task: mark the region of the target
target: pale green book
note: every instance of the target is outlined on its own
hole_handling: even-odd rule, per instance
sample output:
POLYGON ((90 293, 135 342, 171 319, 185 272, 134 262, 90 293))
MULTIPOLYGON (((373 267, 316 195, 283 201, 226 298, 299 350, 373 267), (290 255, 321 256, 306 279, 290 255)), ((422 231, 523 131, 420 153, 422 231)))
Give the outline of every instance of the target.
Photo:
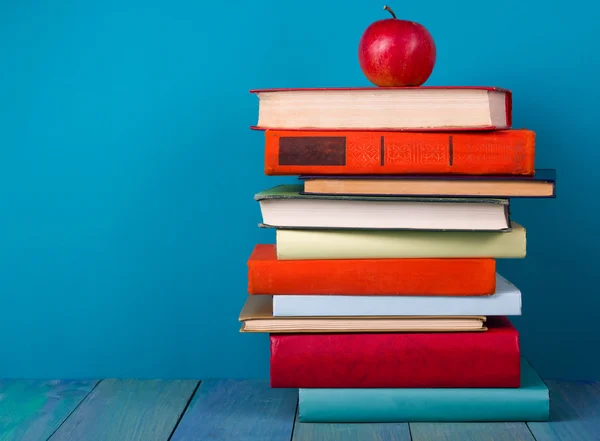
POLYGON ((486 232, 424 231, 408 230, 400 231, 378 230, 296 230, 278 229, 276 233, 277 258, 281 260, 336 259, 415 258, 526 258, 526 230, 519 224, 513 221, 511 232, 486 232))

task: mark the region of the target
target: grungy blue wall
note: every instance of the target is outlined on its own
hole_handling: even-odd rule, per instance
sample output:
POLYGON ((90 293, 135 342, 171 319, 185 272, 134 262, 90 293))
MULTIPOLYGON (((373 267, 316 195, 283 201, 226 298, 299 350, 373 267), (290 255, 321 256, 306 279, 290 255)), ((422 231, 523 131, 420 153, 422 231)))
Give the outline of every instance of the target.
MULTIPOLYGON (((368 86, 358 66, 357 47, 362 32, 372 21, 389 16, 377 2, 306 0, 298 3, 269 0, 217 2, 143 0, 108 0, 101 2, 11 0, 0 3, 0 346, 0 377, 267 377, 269 353, 268 336, 240 334, 237 317, 246 295, 246 260, 256 242, 273 242, 273 232, 259 230, 260 213, 252 195, 263 189, 295 178, 263 177, 263 134, 249 131, 257 116, 256 98, 247 92, 255 87, 368 86)), ((538 133, 537 167, 558 168, 558 200, 517 200, 513 205, 513 218, 528 229, 528 258, 520 261, 501 261, 498 269, 523 291, 523 317, 513 320, 521 332, 522 350, 545 377, 598 378, 600 361, 597 349, 600 302, 596 269, 600 246, 596 209, 598 149, 597 128, 599 94, 595 84, 599 75, 595 7, 575 1, 556 8, 540 0, 495 2, 434 0, 389 4, 399 16, 423 23, 436 39, 438 58, 428 85, 492 85, 512 89, 514 96, 514 126, 530 128, 538 133)))

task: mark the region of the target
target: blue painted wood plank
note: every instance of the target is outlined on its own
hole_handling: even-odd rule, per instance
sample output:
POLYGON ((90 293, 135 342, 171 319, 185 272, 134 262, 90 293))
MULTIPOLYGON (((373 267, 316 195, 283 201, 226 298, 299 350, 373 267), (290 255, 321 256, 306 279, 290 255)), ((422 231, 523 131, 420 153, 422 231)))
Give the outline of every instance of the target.
POLYGON ((191 380, 121 380, 111 379, 100 382, 96 387, 55 433, 49 441, 167 441, 190 400, 198 382, 191 380))
POLYGON ((189 407, 173 435, 171 441, 290 441, 296 412, 298 395, 296 389, 285 389, 271 388, 267 380, 207 380, 202 382, 189 407))
POLYGON ((366 440, 373 441, 411 441, 411 437, 408 423, 358 423, 354 424, 342 423, 328 424, 330 423, 301 423, 296 419, 292 441, 362 441, 366 440))
POLYGON ((97 384, 97 380, 83 381, 63 381, 6 380, 0 382, 0 441, 46 441, 97 384))
POLYGON ((409 423, 413 441, 463 441, 467 440, 472 441, 536 441, 525 423, 517 422, 509 422, 505 423, 497 422, 492 423, 409 423))
POLYGON ((537 441, 560 441, 564 440, 589 441, 600 441, 600 382, 586 382, 546 381, 550 394, 551 403, 550 408, 550 422, 537 422, 528 424, 537 441))

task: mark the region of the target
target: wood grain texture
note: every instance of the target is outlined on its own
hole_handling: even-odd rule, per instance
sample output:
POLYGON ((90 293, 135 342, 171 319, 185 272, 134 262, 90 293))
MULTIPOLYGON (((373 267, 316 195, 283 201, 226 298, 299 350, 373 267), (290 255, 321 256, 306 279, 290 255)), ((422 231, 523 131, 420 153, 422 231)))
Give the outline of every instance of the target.
POLYGON ((300 423, 296 417, 292 441, 362 441, 366 440, 373 441, 411 441, 408 423, 377 423, 336 424, 316 423, 300 423))
POLYGON ((166 381, 162 380, 123 380, 109 379, 101 382, 97 386, 55 433, 49 440, 54 441, 167 441, 189 401, 198 383, 197 381, 187 380, 166 381))
POLYGON ((289 441, 292 433, 298 397, 296 389, 271 389, 267 380, 240 381, 236 380, 208 380, 202 382, 189 407, 173 435, 171 441, 289 441))
POLYGON ((600 382, 569 382, 545 381, 550 391, 550 422, 537 422, 528 424, 531 431, 538 441, 557 441, 568 440, 587 441, 600 441, 600 382))
POLYGON ((410 428, 413 441, 463 441, 467 440, 474 441, 536 441, 525 423, 517 422, 506 423, 410 423, 410 428))
POLYGON ((84 381, 63 381, 7 380, 9 381, 0 381, 0 441, 45 441, 61 424, 90 392, 98 382, 96 380, 84 381))

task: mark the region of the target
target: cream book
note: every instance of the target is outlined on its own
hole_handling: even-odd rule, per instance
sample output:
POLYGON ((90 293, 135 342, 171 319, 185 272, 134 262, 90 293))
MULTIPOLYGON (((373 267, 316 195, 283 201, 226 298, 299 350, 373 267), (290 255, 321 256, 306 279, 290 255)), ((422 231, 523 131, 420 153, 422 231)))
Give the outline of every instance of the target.
POLYGON ((456 87, 427 86, 423 87, 378 87, 344 88, 265 89, 251 90, 258 97, 258 121, 255 128, 266 129, 305 129, 309 128, 328 129, 354 129, 377 130, 434 129, 445 128, 459 130, 467 128, 498 129, 511 127, 512 112, 511 105, 512 95, 509 90, 493 87, 456 87))
POLYGON ((273 297, 268 295, 249 295, 238 319, 242 324, 240 332, 287 333, 356 333, 379 332, 458 332, 481 331, 487 330, 485 316, 458 316, 446 317, 424 316, 389 316, 363 317, 359 316, 347 317, 340 316, 300 317, 287 316, 283 317, 273 317, 273 297))
POLYGON ((429 196, 440 197, 444 196, 459 197, 502 198, 527 197, 552 198, 556 197, 556 169, 536 169, 533 176, 497 175, 490 176, 472 175, 378 175, 302 175, 298 178, 304 182, 303 194, 307 195, 386 196, 429 196))
POLYGON ((428 231, 352 230, 311 230, 277 229, 276 238, 277 258, 281 260, 334 259, 404 258, 526 258, 526 230, 519 224, 512 221, 512 232, 494 232, 472 231, 467 232, 445 231, 428 231))

